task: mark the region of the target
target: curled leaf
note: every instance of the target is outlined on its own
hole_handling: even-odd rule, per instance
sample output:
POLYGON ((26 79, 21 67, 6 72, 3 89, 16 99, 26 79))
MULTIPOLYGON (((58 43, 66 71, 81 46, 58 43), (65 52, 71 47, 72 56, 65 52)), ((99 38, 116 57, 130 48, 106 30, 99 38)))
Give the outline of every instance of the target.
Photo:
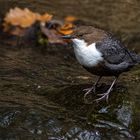
POLYGON ((63 45, 67 43, 65 41, 64 43, 64 39, 63 41, 60 34, 58 34, 58 32, 56 30, 52 29, 51 30, 45 27, 46 26, 41 26, 41 30, 43 34, 47 37, 49 43, 54 44, 63 44, 63 45))
POLYGON ((64 35, 68 35, 73 33, 73 27, 74 27, 72 23, 68 23, 66 24, 65 24, 56 30, 58 31, 58 32, 64 35))

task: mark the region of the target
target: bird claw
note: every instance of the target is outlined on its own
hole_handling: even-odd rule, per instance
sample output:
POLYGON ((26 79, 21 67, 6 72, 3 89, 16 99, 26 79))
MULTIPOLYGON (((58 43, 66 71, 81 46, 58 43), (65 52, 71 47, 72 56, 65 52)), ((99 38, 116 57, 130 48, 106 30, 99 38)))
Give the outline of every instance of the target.
POLYGON ((88 91, 92 88, 85 88, 87 89, 83 89, 83 91, 88 91))
POLYGON ((108 102, 109 96, 109 92, 107 92, 103 94, 98 94, 100 97, 101 95, 101 97, 94 100, 94 101, 98 102, 105 99, 106 101, 107 102, 108 102))
POLYGON ((84 100, 86 98, 88 94, 89 94, 93 91, 94 94, 95 92, 95 86, 92 86, 92 87, 84 89, 83 91, 87 91, 84 95, 84 100))
POLYGON ((89 89, 84 95, 84 100, 87 96, 87 95, 91 93, 92 91, 92 89, 89 89))
POLYGON ((95 94, 95 85, 94 87, 90 87, 90 88, 83 89, 83 91, 85 91, 89 92, 90 91, 91 92, 92 90, 95 94))

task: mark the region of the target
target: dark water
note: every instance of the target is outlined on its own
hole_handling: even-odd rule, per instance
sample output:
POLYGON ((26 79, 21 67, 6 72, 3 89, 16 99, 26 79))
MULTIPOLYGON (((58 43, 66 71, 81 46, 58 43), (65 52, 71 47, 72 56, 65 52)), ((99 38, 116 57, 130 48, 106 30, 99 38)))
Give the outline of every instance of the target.
MULTIPOLYGON (((84 92, 81 90, 91 85, 96 78, 88 73, 75 61, 72 48, 59 46, 60 47, 49 46, 45 51, 38 47, 31 47, 27 45, 20 48, 9 46, 1 40, 0 49, 0 140, 18 140, 22 139, 37 140, 113 140, 127 140, 140 139, 140 93, 140 67, 138 66, 128 73, 122 75, 117 85, 112 92, 108 103, 104 102, 98 103, 91 103, 91 98, 87 103, 83 99, 84 92)), ((24 7, 28 7, 36 11, 42 12, 47 11, 55 15, 55 17, 61 19, 68 15, 75 15, 89 23, 114 32, 117 36, 121 36, 122 40, 131 48, 135 48, 139 52, 140 22, 140 15, 139 2, 128 0, 125 4, 122 0, 115 1, 109 0, 104 2, 99 0, 72 1, 44 1, 28 0, 23 1, 11 0, 4 1, 0 0, 1 13, 3 14, 8 8, 16 6, 24 7)), ((99 92, 104 92, 108 87, 113 78, 105 78, 99 86, 97 90, 99 92)))

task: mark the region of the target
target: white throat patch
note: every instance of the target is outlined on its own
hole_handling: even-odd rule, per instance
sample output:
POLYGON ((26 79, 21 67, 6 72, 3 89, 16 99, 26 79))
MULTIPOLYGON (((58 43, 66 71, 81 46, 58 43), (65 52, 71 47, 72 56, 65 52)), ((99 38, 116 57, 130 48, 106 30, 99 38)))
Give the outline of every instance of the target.
POLYGON ((86 67, 92 67, 96 66, 99 62, 103 61, 102 53, 98 50, 97 51, 96 44, 97 43, 93 43, 88 46, 86 42, 83 40, 82 40, 75 38, 76 39, 72 39, 73 43, 74 51, 77 59, 80 64, 86 67))

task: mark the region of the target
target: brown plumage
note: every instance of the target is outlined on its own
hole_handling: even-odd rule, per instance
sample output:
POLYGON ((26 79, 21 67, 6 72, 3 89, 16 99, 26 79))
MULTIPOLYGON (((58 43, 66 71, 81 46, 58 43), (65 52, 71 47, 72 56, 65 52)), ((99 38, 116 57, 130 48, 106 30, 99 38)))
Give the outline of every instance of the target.
POLYGON ((101 41, 107 37, 107 32, 106 32, 103 30, 96 28, 92 26, 81 26, 77 28, 76 27, 73 35, 75 37, 81 38, 79 39, 84 39, 88 44, 89 45, 96 42, 100 42, 101 41))

